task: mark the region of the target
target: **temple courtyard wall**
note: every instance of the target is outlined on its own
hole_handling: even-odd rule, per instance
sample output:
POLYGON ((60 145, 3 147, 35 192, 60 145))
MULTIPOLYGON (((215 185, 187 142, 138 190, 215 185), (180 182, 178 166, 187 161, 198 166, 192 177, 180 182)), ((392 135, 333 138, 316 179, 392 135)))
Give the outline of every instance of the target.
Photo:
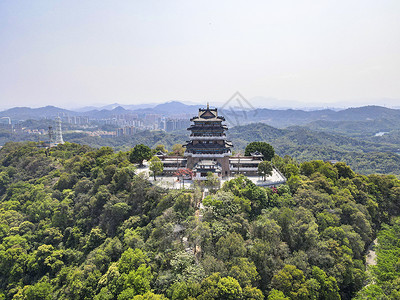
MULTIPOLYGON (((155 181, 148 167, 148 165, 145 161, 143 168, 138 168, 137 173, 139 174, 141 173, 148 177, 151 182, 156 185, 164 188, 173 189, 179 189, 183 187, 183 183, 185 188, 193 188, 194 180, 184 180, 184 183, 175 176, 157 176, 155 181)), ((286 179, 284 175, 275 168, 274 168, 271 176, 266 177, 266 180, 264 181, 261 176, 245 176, 250 180, 258 186, 277 186, 286 183, 286 179)), ((225 182, 235 178, 235 176, 227 176, 221 178, 221 186, 225 182)))

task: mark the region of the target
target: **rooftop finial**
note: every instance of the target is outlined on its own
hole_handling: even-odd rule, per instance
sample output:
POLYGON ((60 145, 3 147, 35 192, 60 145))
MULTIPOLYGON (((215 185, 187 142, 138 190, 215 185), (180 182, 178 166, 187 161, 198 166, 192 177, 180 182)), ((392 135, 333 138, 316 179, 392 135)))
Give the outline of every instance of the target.
POLYGON ((209 109, 209 102, 207 102, 207 109, 209 109))

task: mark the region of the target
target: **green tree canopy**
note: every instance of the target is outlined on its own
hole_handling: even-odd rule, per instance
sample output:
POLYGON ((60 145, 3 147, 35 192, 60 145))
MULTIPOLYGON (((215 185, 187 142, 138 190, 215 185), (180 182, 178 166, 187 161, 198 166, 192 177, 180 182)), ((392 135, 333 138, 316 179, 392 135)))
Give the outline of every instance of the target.
POLYGON ((176 156, 183 156, 184 152, 185 152, 185 148, 181 145, 183 144, 174 144, 172 147, 172 154, 176 156))
POLYGON ((155 146, 154 151, 156 153, 160 151, 164 153, 168 153, 168 151, 165 146, 166 145, 160 144, 159 144, 155 146))
POLYGON ((207 175, 206 180, 204 183, 206 187, 212 190, 217 189, 219 188, 221 183, 220 180, 216 174, 211 172, 207 172, 207 175))
POLYGON ((239 284, 237 280, 231 277, 220 277, 220 273, 216 273, 203 280, 201 287, 201 293, 197 299, 204 300, 210 300, 215 299, 226 300, 233 299, 231 300, 238 299, 242 299, 242 289, 239 284))
POLYGON ((335 164, 334 163, 334 167, 338 170, 338 176, 341 178, 350 178, 350 179, 355 177, 355 173, 351 170, 351 168, 344 163, 343 162, 339 162, 335 164))
POLYGON ((251 154, 252 153, 257 151, 263 154, 264 156, 264 160, 268 160, 269 161, 274 157, 275 153, 274 148, 269 144, 265 142, 261 142, 257 141, 256 142, 252 142, 247 145, 245 149, 245 156, 250 156, 251 154))
POLYGON ((139 144, 135 146, 130 153, 129 158, 130 162, 134 163, 138 163, 139 165, 143 165, 143 160, 148 160, 151 158, 152 154, 152 153, 151 149, 147 146, 142 144, 139 144))
POLYGON ((163 164, 160 159, 156 156, 154 156, 150 159, 149 164, 149 169, 153 172, 154 180, 156 180, 156 175, 162 174, 163 170, 163 164))
POLYGON ((264 182, 265 181, 267 176, 268 176, 272 175, 273 169, 273 168, 270 162, 265 160, 266 161, 262 161, 258 166, 258 174, 263 177, 264 182))

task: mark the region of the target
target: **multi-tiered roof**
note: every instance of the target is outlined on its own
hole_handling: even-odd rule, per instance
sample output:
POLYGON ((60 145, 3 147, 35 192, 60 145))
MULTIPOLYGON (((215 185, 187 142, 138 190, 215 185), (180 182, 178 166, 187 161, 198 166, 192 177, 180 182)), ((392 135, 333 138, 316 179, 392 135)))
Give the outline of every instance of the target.
POLYGON ((218 116, 218 112, 216 108, 211 109, 208 104, 206 109, 199 109, 198 116, 191 118, 193 124, 187 129, 191 131, 190 137, 190 141, 187 142, 186 147, 185 156, 190 156, 197 157, 215 155, 222 156, 220 155, 227 156, 231 155, 230 147, 232 147, 232 143, 227 140, 225 132, 228 129, 226 125, 221 123, 226 120, 223 116, 218 116))

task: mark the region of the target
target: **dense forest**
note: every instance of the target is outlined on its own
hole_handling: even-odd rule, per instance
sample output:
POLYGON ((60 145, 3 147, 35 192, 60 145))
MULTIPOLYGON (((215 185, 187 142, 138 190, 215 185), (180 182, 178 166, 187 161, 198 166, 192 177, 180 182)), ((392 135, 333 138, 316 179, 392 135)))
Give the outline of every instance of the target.
POLYGON ((370 267, 368 283, 357 295, 357 300, 368 299, 400 299, 400 266, 399 262, 400 252, 400 219, 399 217, 393 218, 389 224, 383 224, 381 229, 378 233, 377 258, 377 264, 370 267))
POLYGON ((400 289, 398 282, 398 253, 398 248, 399 220, 394 218, 400 211, 400 181, 391 175, 358 175, 343 163, 332 164, 317 160, 299 163, 289 157, 274 156, 273 162, 288 178, 287 184, 271 188, 257 187, 245 177, 236 177, 204 198, 201 184, 190 190, 166 190, 153 185, 131 164, 129 152, 114 152, 109 146, 96 149, 83 145, 67 143, 50 149, 39 148, 35 142, 7 143, 0 151, 0 299, 276 299, 348 299, 378 292, 389 299, 397 299, 400 289), (380 244, 375 284, 364 287, 368 281, 364 258, 367 247, 377 236, 380 244), (198 209, 201 200, 204 208, 198 209))

